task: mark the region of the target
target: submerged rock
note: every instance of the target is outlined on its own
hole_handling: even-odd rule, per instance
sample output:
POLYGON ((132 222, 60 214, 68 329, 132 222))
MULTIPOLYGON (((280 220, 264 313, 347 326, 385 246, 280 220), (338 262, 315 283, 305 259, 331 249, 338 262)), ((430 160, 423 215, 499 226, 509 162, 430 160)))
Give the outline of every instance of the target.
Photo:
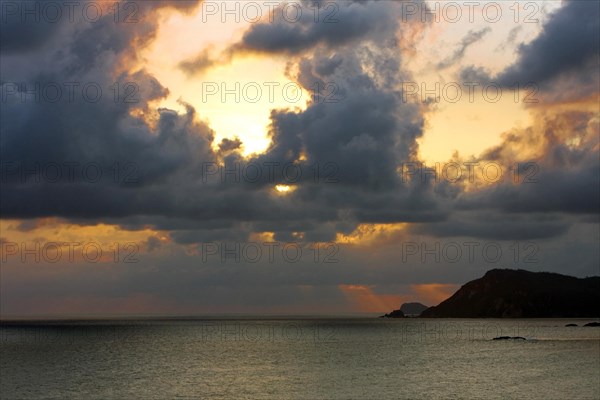
POLYGON ((585 323, 584 327, 600 327, 600 322, 591 322, 586 324, 585 323))
POLYGON ((519 336, 500 336, 492 339, 493 340, 526 340, 526 338, 519 336))
POLYGON ((579 325, 572 323, 568 323, 570 324, 566 324, 565 327, 576 327, 579 325))

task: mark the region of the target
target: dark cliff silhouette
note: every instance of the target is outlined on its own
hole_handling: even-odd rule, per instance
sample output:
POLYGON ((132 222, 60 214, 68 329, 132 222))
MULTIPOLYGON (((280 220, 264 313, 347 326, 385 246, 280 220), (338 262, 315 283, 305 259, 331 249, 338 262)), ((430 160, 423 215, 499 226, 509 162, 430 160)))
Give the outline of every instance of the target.
POLYGON ((532 272, 524 270, 494 269, 489 271, 481 278, 469 282, 464 285, 452 296, 438 305, 430 308, 421 313, 421 317, 474 318, 524 318, 528 317, 541 318, 563 318, 578 317, 595 318, 600 315, 600 277, 578 278, 554 273, 542 272, 532 272))

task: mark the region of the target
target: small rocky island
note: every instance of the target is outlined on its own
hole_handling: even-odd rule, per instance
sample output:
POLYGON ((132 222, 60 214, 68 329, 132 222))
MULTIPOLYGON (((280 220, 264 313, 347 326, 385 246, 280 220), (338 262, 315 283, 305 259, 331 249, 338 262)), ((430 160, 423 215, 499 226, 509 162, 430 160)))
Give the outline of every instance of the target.
POLYGON ((395 318, 414 317, 418 317, 422 312, 428 308, 428 307, 420 303, 416 302, 411 302, 409 303, 403 303, 400 308, 382 316, 379 318, 395 318))
POLYGON ((404 318, 405 316, 403 312, 399 309, 397 310, 393 310, 392 312, 384 314, 383 316, 380 316, 380 318, 404 318))

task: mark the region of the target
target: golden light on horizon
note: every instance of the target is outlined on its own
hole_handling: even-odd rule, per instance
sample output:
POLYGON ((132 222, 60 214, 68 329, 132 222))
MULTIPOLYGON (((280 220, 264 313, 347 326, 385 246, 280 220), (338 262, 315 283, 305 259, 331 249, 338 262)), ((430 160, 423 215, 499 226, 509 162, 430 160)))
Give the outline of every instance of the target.
POLYGON ((349 303, 353 305, 354 308, 361 312, 380 312, 389 310, 397 307, 404 302, 410 299, 408 296, 402 295, 378 294, 374 292, 375 287, 372 285, 340 284, 338 288, 346 298, 349 303))
POLYGON ((348 234, 337 233, 335 242, 341 244, 365 246, 371 245, 375 243, 381 244, 396 240, 400 236, 405 235, 410 223, 371 224, 365 224, 367 223, 358 225, 354 231, 348 234))
MULTIPOLYGON (((135 253, 136 256, 145 253, 149 250, 147 241, 151 238, 162 245, 171 244, 171 239, 166 232, 146 227, 135 230, 128 230, 114 224, 103 223, 94 225, 79 225, 60 218, 53 217, 27 220, 11 219, 0 219, 0 231, 5 242, 32 249, 37 247, 44 248, 42 255, 46 251, 62 254, 61 261, 67 260, 70 253, 75 255, 77 259, 81 262, 82 249, 87 249, 95 256, 95 252, 99 249, 103 256, 97 259, 102 262, 109 263, 114 262, 114 257, 135 253)), ((16 255, 5 255, 9 260, 14 261, 21 258, 16 255)), ((2 251, 8 249, 3 247, 2 251)))

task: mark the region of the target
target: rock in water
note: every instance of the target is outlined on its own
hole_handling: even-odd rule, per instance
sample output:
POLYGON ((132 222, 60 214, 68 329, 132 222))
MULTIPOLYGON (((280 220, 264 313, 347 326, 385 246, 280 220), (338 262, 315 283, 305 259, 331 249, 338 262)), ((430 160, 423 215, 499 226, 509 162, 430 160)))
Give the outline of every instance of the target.
POLYGON ((584 327, 598 327, 600 326, 600 322, 592 322, 585 324, 584 327))

